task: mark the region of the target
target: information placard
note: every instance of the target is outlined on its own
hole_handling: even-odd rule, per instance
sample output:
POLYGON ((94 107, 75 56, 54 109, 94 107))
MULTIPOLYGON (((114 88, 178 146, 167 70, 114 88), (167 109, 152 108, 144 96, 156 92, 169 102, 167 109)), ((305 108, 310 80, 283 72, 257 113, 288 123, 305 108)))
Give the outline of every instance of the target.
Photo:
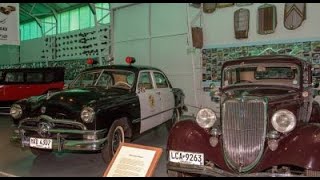
POLYGON ((154 171, 162 153, 162 149, 160 148, 128 143, 121 143, 121 144, 109 165, 103 176, 106 177, 150 177, 153 175, 154 171))
POLYGON ((20 45, 19 30, 19 3, 0 3, 0 45, 6 44, 7 45, 20 45))

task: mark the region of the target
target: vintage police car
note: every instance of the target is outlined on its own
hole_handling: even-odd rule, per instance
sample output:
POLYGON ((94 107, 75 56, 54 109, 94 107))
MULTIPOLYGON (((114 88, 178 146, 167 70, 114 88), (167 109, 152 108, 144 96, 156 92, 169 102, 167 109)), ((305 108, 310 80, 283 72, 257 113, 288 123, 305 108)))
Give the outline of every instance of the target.
POLYGON ((249 57, 225 62, 222 67, 222 77, 221 86, 217 92, 213 93, 213 96, 219 96, 220 102, 220 120, 218 114, 209 107, 201 109, 196 116, 196 120, 192 119, 177 122, 171 130, 169 135, 167 144, 168 162, 167 166, 169 175, 175 176, 194 175, 223 176, 320 176, 320 110, 319 103, 314 100, 313 91, 315 87, 312 83, 312 68, 310 63, 291 56, 267 56, 263 57, 249 57))
POLYGON ((170 127, 180 116, 186 109, 184 105, 184 95, 181 89, 173 88, 165 74, 159 69, 145 66, 123 65, 110 65, 106 66, 94 67, 81 72, 69 85, 68 88, 62 91, 56 92, 48 96, 38 96, 27 99, 21 100, 12 105, 11 110, 11 115, 13 119, 18 120, 17 129, 17 136, 21 137, 21 145, 30 147, 32 152, 37 155, 49 153, 53 150, 59 150, 102 151, 102 155, 105 162, 109 162, 117 149, 120 143, 134 138, 146 131, 165 123, 170 127))

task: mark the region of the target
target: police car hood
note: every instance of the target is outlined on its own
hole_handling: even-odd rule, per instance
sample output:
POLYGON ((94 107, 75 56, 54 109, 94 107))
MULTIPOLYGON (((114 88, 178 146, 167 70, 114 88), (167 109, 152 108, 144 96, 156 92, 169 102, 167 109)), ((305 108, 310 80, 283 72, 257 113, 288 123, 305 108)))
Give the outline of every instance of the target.
POLYGON ((118 98, 121 96, 128 94, 129 91, 125 89, 117 88, 111 88, 107 89, 103 87, 88 87, 86 88, 82 88, 68 89, 54 93, 47 101, 47 104, 64 104, 69 106, 81 108, 85 105, 89 103, 94 101, 105 100, 110 100, 118 98))

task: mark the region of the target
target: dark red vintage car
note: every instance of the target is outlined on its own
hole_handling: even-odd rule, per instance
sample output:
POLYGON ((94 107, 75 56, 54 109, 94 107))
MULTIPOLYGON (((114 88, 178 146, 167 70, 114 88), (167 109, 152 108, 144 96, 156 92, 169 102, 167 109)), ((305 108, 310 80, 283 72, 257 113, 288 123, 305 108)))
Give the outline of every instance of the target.
POLYGON ((30 97, 44 94, 50 91, 62 90, 64 86, 64 75, 65 67, 49 67, 47 68, 28 68, 6 69, 0 69, 0 98, 1 114, 6 114, 10 107, 12 103, 18 100, 30 97))
POLYGON ((314 101, 315 87, 312 82, 312 68, 310 63, 291 56, 262 56, 258 57, 248 57, 226 62, 222 65, 222 75, 221 88, 212 94, 220 100, 220 112, 214 112, 210 107, 200 109, 195 119, 190 119, 176 123, 171 130, 167 141, 168 174, 172 176, 197 175, 214 176, 320 176, 320 110, 318 102, 314 101))

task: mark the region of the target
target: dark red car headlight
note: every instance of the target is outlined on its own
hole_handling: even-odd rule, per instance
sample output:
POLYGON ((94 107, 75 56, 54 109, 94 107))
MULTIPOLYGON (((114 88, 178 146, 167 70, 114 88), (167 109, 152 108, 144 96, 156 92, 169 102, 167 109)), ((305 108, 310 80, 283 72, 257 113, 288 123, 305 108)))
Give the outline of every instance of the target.
POLYGON ((275 112, 271 119, 271 122, 275 130, 282 133, 287 133, 291 131, 295 128, 296 124, 296 118, 294 114, 290 111, 285 109, 282 109, 275 112))

